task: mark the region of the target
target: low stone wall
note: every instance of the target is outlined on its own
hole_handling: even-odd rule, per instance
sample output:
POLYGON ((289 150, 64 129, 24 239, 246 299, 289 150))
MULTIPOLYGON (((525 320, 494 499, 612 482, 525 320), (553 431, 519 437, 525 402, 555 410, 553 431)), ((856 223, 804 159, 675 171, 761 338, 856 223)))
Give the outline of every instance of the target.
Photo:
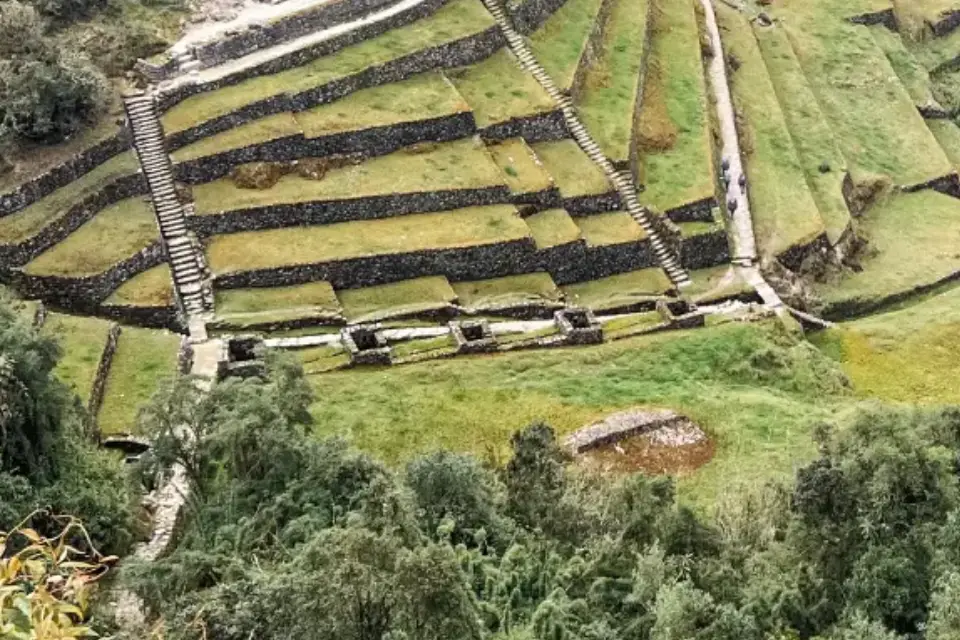
POLYGON ((566 0, 526 0, 514 8, 507 7, 507 11, 511 18, 516 30, 523 34, 529 34, 537 30, 556 11, 565 4, 566 0))
POLYGON ((881 24, 892 31, 898 31, 898 26, 895 14, 892 8, 853 16, 848 19, 851 23, 869 26, 881 24))
POLYGON ((564 198, 561 205, 573 216, 581 216, 618 210, 622 208, 621 198, 616 190, 612 190, 601 194, 564 198))
POLYGON ((354 288, 377 285, 431 275, 443 275, 454 281, 486 279, 536 271, 537 267, 535 244, 531 238, 525 238, 500 243, 478 246, 363 257, 343 260, 222 274, 216 275, 213 282, 218 289, 283 286, 325 280, 336 288, 354 288))
POLYGON ((904 186, 902 191, 909 192, 915 192, 923 190, 930 189, 955 197, 960 198, 960 177, 956 172, 940 177, 930 181, 914 185, 904 186))
POLYGON ((79 277, 48 276, 30 275, 16 269, 10 273, 10 281, 22 296, 29 298, 36 298, 65 309, 89 313, 96 313, 99 303, 124 282, 139 273, 163 263, 165 258, 161 242, 157 241, 102 273, 93 276, 79 277))
POLYGON ((798 271, 806 258, 812 254, 817 252, 826 253, 830 251, 830 244, 825 232, 804 245, 795 246, 791 247, 776 257, 783 266, 792 271, 798 271))
POLYGON ((396 3, 398 0, 336 0, 279 19, 265 25, 254 25, 240 33, 193 48, 194 56, 201 61, 203 67, 213 66, 242 57, 257 50, 274 46, 294 39, 312 32, 319 31, 360 18, 364 15, 396 3))
POLYGON ((360 28, 305 48, 296 50, 284 55, 269 59, 260 64, 245 68, 214 81, 200 84, 184 84, 171 88, 161 88, 158 97, 158 107, 161 112, 166 110, 188 97, 239 83, 256 76, 276 73, 293 67, 300 66, 320 57, 332 54, 339 50, 427 17, 446 4, 450 0, 425 0, 414 7, 384 20, 370 23, 360 28))
POLYGON ((232 112, 205 122, 189 129, 167 135, 167 148, 172 150, 203 138, 253 120, 274 114, 289 111, 302 111, 321 104, 329 103, 361 89, 400 81, 416 74, 436 69, 463 66, 478 62, 490 56, 504 46, 504 36, 495 26, 479 33, 445 44, 425 49, 330 82, 297 94, 279 94, 244 106, 232 112))
POLYGON ((45 227, 32 237, 17 245, 0 245, 0 263, 6 268, 21 266, 29 262, 64 239, 103 209, 123 199, 140 195, 145 195, 147 191, 145 182, 140 174, 121 177, 106 185, 99 191, 72 205, 65 215, 45 227))
POLYGON ((96 419, 103 401, 106 382, 117 346, 118 339, 121 332, 121 326, 115 323, 110 327, 94 379, 87 405, 88 415, 95 425, 96 419))
POLYGON ((838 322, 855 318, 878 312, 882 309, 919 295, 933 291, 946 284, 960 280, 960 270, 957 270, 935 281, 914 287, 908 290, 882 297, 865 299, 857 298, 828 304, 819 315, 826 320, 838 322))
POLYGON ((472 111, 442 117, 341 133, 307 139, 301 134, 179 163, 174 167, 178 180, 192 184, 212 181, 227 175, 235 165, 253 162, 283 162, 312 157, 323 157, 339 154, 357 154, 365 158, 387 154, 409 145, 424 141, 443 142, 468 137, 476 133, 476 126, 472 111))
POLYGON ((555 186, 541 191, 513 194, 510 198, 510 202, 519 208, 524 216, 547 209, 562 207, 562 199, 559 190, 555 186))
POLYGON ((395 194, 338 200, 316 201, 260 207, 225 212, 217 214, 196 215, 188 217, 188 224, 200 235, 208 235, 297 226, 328 224, 357 220, 368 220, 417 213, 453 210, 467 207, 509 203, 512 197, 507 186, 492 186, 483 188, 395 194))
POLYGON ((99 306, 96 311, 97 315, 110 318, 125 323, 152 328, 167 329, 177 333, 185 329, 179 319, 175 305, 163 306, 141 306, 112 304, 99 306))
POLYGON ((580 429, 565 438, 563 444, 572 454, 577 454, 622 440, 628 437, 666 427, 671 427, 690 422, 687 418, 671 410, 655 409, 644 409, 619 412, 609 416, 604 420, 580 429))
POLYGON ((950 34, 960 26, 960 11, 956 10, 948 10, 940 15, 939 20, 931 24, 931 28, 935 37, 944 37, 950 34))
POLYGON ((727 234, 722 227, 718 227, 716 231, 683 238, 681 245, 681 263, 688 270, 704 269, 726 263, 730 261, 730 252, 727 234))
POLYGON ((696 202, 683 205, 666 211, 665 214, 669 219, 675 223, 688 222, 713 222, 714 220, 712 209, 718 205, 714 197, 710 197, 696 202))
POLYGON ((555 110, 549 112, 510 120, 485 127, 479 131, 481 138, 487 141, 496 141, 519 137, 523 138, 529 143, 558 140, 571 137, 563 117, 562 111, 555 110))
POLYGON ((80 152, 61 164, 5 193, 0 195, 0 217, 17 212, 90 171, 130 147, 129 133, 126 128, 119 128, 117 133, 80 152))

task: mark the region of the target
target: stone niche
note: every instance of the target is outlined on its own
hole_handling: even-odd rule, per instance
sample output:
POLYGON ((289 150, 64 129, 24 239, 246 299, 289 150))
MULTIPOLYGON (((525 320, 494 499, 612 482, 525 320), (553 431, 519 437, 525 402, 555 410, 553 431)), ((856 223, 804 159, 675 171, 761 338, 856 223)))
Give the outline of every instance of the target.
POLYGON ((454 321, 449 324, 451 333, 457 347, 458 353, 475 353, 492 352, 497 350, 497 344, 486 319, 466 321, 454 321))
POLYGON ((235 336, 226 340, 218 364, 218 378, 222 379, 230 376, 245 377, 257 377, 265 375, 266 371, 265 355, 266 347, 262 338, 255 335, 235 336))
POLYGON ((378 325, 355 325, 346 327, 341 330, 341 339, 344 347, 348 352, 353 365, 391 365, 391 350, 381 332, 378 325))
POLYGON ((558 328, 566 343, 578 345, 589 344, 598 344, 603 342, 603 334, 602 327, 590 309, 582 308, 567 308, 556 311, 554 318, 558 328))

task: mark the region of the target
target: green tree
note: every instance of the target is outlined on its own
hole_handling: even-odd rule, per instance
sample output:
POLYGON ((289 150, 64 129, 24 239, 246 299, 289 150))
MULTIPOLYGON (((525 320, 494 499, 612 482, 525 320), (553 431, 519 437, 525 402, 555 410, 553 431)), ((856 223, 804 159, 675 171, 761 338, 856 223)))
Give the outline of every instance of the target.
POLYGON ((930 610, 926 632, 926 640, 960 640, 960 572, 955 570, 947 573, 937 580, 930 603, 930 610))

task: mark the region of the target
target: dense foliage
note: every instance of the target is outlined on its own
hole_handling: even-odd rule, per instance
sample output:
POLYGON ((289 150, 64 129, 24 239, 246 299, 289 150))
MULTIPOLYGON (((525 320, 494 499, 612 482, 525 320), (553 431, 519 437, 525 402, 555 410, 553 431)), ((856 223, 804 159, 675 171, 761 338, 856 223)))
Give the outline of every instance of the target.
POLYGON ((187 521, 175 551, 154 565, 129 567, 127 577, 152 609, 164 617, 167 637, 220 640, 303 637, 344 640, 454 639, 729 640, 812 638, 875 640, 906 638, 953 639, 960 624, 960 511, 957 499, 960 410, 917 411, 865 406, 843 429, 820 428, 820 458, 798 471, 795 485, 728 495, 709 521, 676 503, 670 479, 645 477, 601 478, 579 473, 557 446, 550 427, 535 424, 513 437, 513 456, 503 468, 492 468, 473 457, 443 451, 425 455, 395 473, 337 440, 317 441, 308 435, 309 393, 295 365, 278 360, 267 380, 229 380, 204 398, 182 380, 155 401, 143 424, 159 437, 154 463, 184 463, 194 488, 187 521), (173 424, 189 425, 187 437, 172 430, 173 424))
MULTIPOLYGON (((127 550, 134 534, 133 502, 127 475, 119 459, 97 449, 93 440, 86 432, 82 413, 71 393, 52 373, 60 354, 56 342, 24 324, 4 302, 0 299, 0 530, 9 531, 27 515, 42 507, 50 514, 72 514, 82 519, 96 547, 112 553, 127 550)), ((27 524, 52 537, 63 528, 56 518, 38 513, 27 524)))

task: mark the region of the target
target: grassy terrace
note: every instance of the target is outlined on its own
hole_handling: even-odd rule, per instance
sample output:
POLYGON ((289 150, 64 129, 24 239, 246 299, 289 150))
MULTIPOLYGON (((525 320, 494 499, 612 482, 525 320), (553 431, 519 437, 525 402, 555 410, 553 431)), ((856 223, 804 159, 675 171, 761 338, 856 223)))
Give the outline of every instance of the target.
POLYGON ((746 171, 749 179, 751 211, 759 250, 766 257, 778 256, 792 247, 807 245, 826 230, 805 178, 805 174, 784 119, 777 97, 747 18, 737 11, 720 4, 716 9, 726 55, 734 55, 741 63, 730 79, 734 101, 742 118, 740 129, 746 156, 746 171))
POLYGON ((134 431, 137 414, 140 408, 149 402, 162 380, 175 376, 180 337, 170 332, 125 327, 121 333, 106 384, 103 404, 97 417, 99 429, 105 435, 128 433, 134 431))
POLYGON ((613 6, 608 22, 600 54, 588 69, 583 89, 578 99, 578 104, 583 121, 607 156, 614 162, 626 162, 629 158, 635 118, 643 50, 647 29, 648 0, 612 0, 613 6))
POLYGON ((614 211, 606 213, 577 218, 576 223, 588 246, 602 246, 641 241, 647 237, 643 229, 626 211, 614 211))
POLYGON ((477 281, 457 282, 452 285, 457 295, 460 306, 472 312, 479 313, 525 304, 559 304, 563 296, 548 273, 534 273, 477 281))
POLYGON ((529 237, 529 229, 513 206, 473 207, 443 212, 401 216, 384 219, 230 234, 214 236, 206 250, 211 270, 219 274, 237 271, 292 265, 317 263, 383 254, 392 254, 434 249, 467 247, 516 240, 529 237))
POLYGON ((198 158, 301 134, 303 130, 293 113, 285 112, 255 120, 199 140, 176 150, 170 155, 175 162, 184 162, 198 158))
POLYGON ((42 331, 45 335, 56 337, 63 351, 63 356, 59 361, 54 371, 55 375, 73 391, 84 405, 87 403, 111 323, 97 318, 50 313, 45 321, 42 331))
POLYGON ((141 198, 130 198, 105 208, 61 242, 39 256, 24 267, 24 271, 31 275, 50 275, 79 277, 99 274, 124 259, 130 257, 160 238, 152 208, 141 198))
POLYGON ((760 484, 769 479, 791 477, 797 465, 817 455, 810 435, 817 421, 830 418, 848 399, 838 389, 829 389, 827 379, 836 380, 834 365, 806 343, 793 346, 771 327, 735 323, 711 328, 633 338, 590 348, 565 348, 463 358, 373 370, 348 370, 310 378, 321 399, 311 407, 317 437, 337 435, 391 463, 401 464, 417 454, 441 448, 505 457, 508 453, 510 434, 539 419, 553 425, 561 436, 619 410, 640 406, 673 408, 691 417, 717 442, 717 456, 697 473, 679 477, 680 498, 707 505, 724 486, 734 483, 760 484), (769 349, 784 357, 775 367, 750 358, 755 349, 769 349))
POLYGON ((955 30, 947 36, 940 38, 927 38, 911 47, 912 52, 919 63, 929 71, 933 71, 944 65, 951 65, 960 55, 960 31, 955 30))
POLYGON ((936 103, 931 92, 929 73, 907 49, 899 34, 893 32, 881 25, 874 25, 869 30, 874 40, 886 56, 894 70, 910 96, 917 106, 928 106, 936 103))
POLYGON ((742 281, 735 268, 729 265, 720 265, 712 268, 690 271, 692 285, 683 292, 699 304, 706 304, 732 296, 752 292, 752 287, 742 281))
POLYGON ((69 207, 94 194, 107 183, 119 177, 135 173, 138 169, 138 162, 133 152, 129 151, 118 155, 70 183, 35 202, 17 213, 0 218, 0 244, 18 244, 34 236, 48 225, 66 214, 69 207))
POLYGON ((554 187, 552 178, 540 162, 533 151, 522 138, 516 138, 487 146, 494 161, 501 171, 506 182, 512 193, 517 194, 534 193, 554 187))
POLYGON ((928 127, 955 168, 960 168, 960 128, 952 121, 948 119, 933 119, 926 121, 928 127))
POLYGON ((639 117, 640 179, 647 189, 640 196, 643 203, 664 211, 712 197, 715 189, 712 147, 708 113, 709 105, 700 50, 699 35, 693 0, 654 0, 650 62, 644 86, 644 100, 639 117))
POLYGON ((232 325, 250 326, 274 322, 298 320, 312 318, 321 320, 339 316, 341 312, 340 304, 329 282, 319 281, 300 285, 283 287, 240 289, 215 292, 215 306, 218 319, 225 321, 232 325))
POLYGON ((530 228, 538 249, 544 249, 570 243, 579 240, 581 236, 580 229, 568 213, 562 209, 550 209, 535 214, 526 218, 525 221, 530 228))
POLYGON ((572 86, 576 71, 584 54, 590 34, 596 26, 596 19, 603 0, 568 0, 529 38, 532 51, 540 63, 558 86, 562 89, 568 89, 572 86))
POLYGON ((558 141, 535 143, 532 148, 543 165, 553 178, 563 197, 568 198, 606 193, 613 189, 602 170, 590 160, 573 140, 566 139, 558 141))
POLYGON ((807 181, 830 241, 837 242, 850 222, 850 215, 842 193, 842 186, 847 165, 833 131, 822 111, 816 97, 808 83, 785 30, 757 28, 754 32, 771 81, 778 98, 780 107, 807 181), (819 169, 825 163, 831 169, 824 173, 819 169))
POLYGON ((909 95, 866 27, 852 25, 831 15, 829 11, 837 0, 821 3, 792 4, 779 9, 789 23, 788 32, 802 67, 838 139, 839 144, 852 169, 889 176, 898 185, 912 185, 926 182, 951 172, 952 167, 925 125, 909 95))
POLYGON ((494 20, 479 0, 452 0, 431 16, 317 59, 305 65, 274 74, 255 77, 238 84, 190 97, 167 111, 162 118, 166 132, 182 131, 206 121, 226 114, 248 104, 284 93, 296 94, 427 48, 458 40, 494 26, 494 20))
POLYGON ((562 287, 568 304, 589 307, 598 311, 626 306, 661 297, 673 288, 671 281, 660 268, 649 268, 615 275, 595 280, 572 284, 562 287))
POLYGON ((300 360, 306 374, 308 375, 327 372, 349 364, 350 360, 348 352, 340 345, 324 346, 295 350, 293 352, 300 360))
POLYGON ((174 305, 174 296, 171 272, 167 264, 163 264, 138 274, 118 287, 103 304, 110 305, 119 305, 143 307, 158 307, 174 305))
POLYGON ((197 213, 202 215, 271 205, 328 200, 359 198, 368 196, 488 187, 503 185, 503 176, 480 142, 469 138, 446 143, 439 143, 425 152, 416 147, 411 147, 386 155, 372 158, 359 164, 331 170, 319 180, 290 173, 281 178, 274 186, 266 189, 250 189, 238 187, 229 177, 195 186, 193 190, 197 213))
POLYGON ((508 121, 512 119, 536 115, 553 110, 556 106, 540 85, 532 76, 521 69, 518 62, 508 50, 503 49, 484 61, 468 67, 447 72, 448 77, 473 110, 478 127, 482 128, 508 121))
POLYGON ((394 317, 412 315, 451 308, 456 299, 456 294, 444 276, 430 276, 377 286, 342 290, 337 291, 337 296, 343 309, 343 313, 349 322, 370 322, 394 317))
POLYGON ((867 303, 910 291, 918 286, 931 284, 960 270, 960 255, 957 251, 956 235, 960 225, 960 200, 930 190, 915 193, 895 195, 869 209, 860 221, 859 230, 867 236, 870 242, 868 255, 862 259, 863 270, 858 273, 848 273, 839 281, 820 286, 818 290, 827 303, 848 302, 867 303))

